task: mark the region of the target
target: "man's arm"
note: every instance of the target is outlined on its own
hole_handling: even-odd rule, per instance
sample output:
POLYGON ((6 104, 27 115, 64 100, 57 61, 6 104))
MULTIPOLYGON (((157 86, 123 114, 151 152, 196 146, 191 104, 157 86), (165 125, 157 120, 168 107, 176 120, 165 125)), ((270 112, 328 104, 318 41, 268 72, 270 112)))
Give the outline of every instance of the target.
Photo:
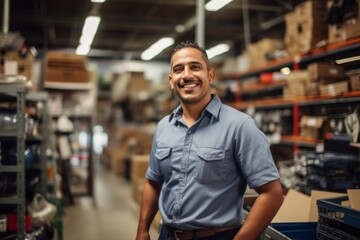
POLYGON ((254 240, 268 225, 276 214, 281 205, 283 201, 283 194, 281 185, 278 179, 258 187, 254 189, 259 195, 256 200, 249 213, 243 225, 238 233, 233 240, 254 240))
POLYGON ((150 227, 153 220, 158 210, 158 200, 161 189, 162 183, 155 182, 148 180, 146 180, 142 196, 141 204, 139 221, 136 240, 146 240, 150 239, 149 232, 150 227))

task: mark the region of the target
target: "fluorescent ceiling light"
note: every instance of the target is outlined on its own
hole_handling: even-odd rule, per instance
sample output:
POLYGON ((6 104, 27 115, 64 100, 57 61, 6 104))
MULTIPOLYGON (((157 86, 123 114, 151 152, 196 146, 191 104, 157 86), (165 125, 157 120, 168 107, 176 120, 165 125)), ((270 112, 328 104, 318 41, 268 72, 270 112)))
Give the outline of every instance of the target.
POLYGON ((226 52, 229 51, 230 47, 228 44, 220 44, 218 45, 217 45, 207 50, 206 51, 209 59, 210 59, 216 56, 226 52))
POLYGON ((106 1, 104 0, 91 0, 91 2, 98 3, 102 3, 106 1))
POLYGON ((78 55, 87 55, 90 50, 90 46, 88 45, 82 45, 80 44, 77 48, 75 53, 78 55))
POLYGON ((88 16, 85 21, 82 31, 82 34, 80 40, 80 44, 85 45, 91 45, 94 37, 98 28, 101 18, 97 16, 88 16))
POLYGON ((208 11, 217 11, 232 1, 233 0, 213 0, 209 2, 205 5, 205 9, 208 11))
POLYGON ((159 40, 152 45, 141 54, 141 59, 144 60, 150 60, 160 53, 165 49, 170 46, 174 44, 174 39, 169 37, 165 38, 163 38, 159 40))
POLYGON ((338 64, 343 64, 351 62, 358 61, 360 60, 360 56, 356 56, 352 57, 346 58, 336 60, 335 62, 338 64))

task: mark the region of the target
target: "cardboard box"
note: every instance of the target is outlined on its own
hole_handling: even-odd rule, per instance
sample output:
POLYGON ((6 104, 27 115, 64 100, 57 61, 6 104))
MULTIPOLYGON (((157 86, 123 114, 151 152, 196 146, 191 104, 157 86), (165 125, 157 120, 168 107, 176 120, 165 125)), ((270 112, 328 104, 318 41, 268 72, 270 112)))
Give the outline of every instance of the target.
MULTIPOLYGON (((360 36, 360 11, 358 11, 358 15, 352 19, 348 19, 343 22, 339 24, 333 25, 328 25, 328 43, 332 43, 344 41, 348 39, 360 36)), ((328 1, 327 6, 329 10, 333 3, 333 1, 328 1)), ((340 1, 340 4, 342 4, 342 1, 340 1)), ((359 5, 359 0, 358 3, 359 5)))
POLYGON ((46 67, 51 68, 61 69, 76 70, 83 70, 83 71, 87 69, 87 59, 86 57, 81 55, 77 55, 73 53, 71 53, 60 51, 49 51, 47 54, 46 58, 47 60, 46 67))
POLYGON ((350 77, 351 91, 359 91, 360 89, 360 73, 354 73, 356 74, 351 74, 350 77))
POLYGON ((320 20, 316 21, 314 22, 319 24, 319 25, 324 23, 324 19, 326 12, 326 1, 321 1, 315 0, 316 1, 311 0, 308 0, 296 6, 295 10, 297 21, 305 21, 309 19, 313 19, 315 18, 320 20))
POLYGON ((249 57, 249 59, 251 66, 256 67, 261 67, 265 65, 269 60, 268 59, 268 55, 276 51, 277 50, 283 50, 286 48, 282 39, 276 39, 264 38, 255 43, 249 44, 246 49, 246 51, 249 57))
POLYGON ((324 85, 320 85, 320 95, 323 96, 334 96, 347 92, 349 92, 349 82, 347 81, 341 81, 343 82, 338 82, 330 84, 324 85))
POLYGON ((130 79, 128 88, 129 94, 129 95, 135 99, 142 99, 141 97, 142 92, 148 93, 151 87, 151 82, 144 77, 144 73, 142 72, 130 72, 129 74, 130 79))
POLYGON ((325 21, 324 21, 326 13, 326 1, 306 1, 296 6, 295 10, 297 21, 298 38, 297 36, 298 51, 301 53, 306 53, 315 48, 318 47, 318 43, 327 38, 327 34, 328 30, 325 21))
POLYGON ((337 42, 345 41, 347 39, 346 30, 345 32, 345 27, 342 25, 336 26, 338 25, 328 25, 328 42, 329 44, 337 42))
POLYGON ((125 145, 120 145, 118 148, 114 149, 110 152, 109 151, 110 157, 110 167, 112 171, 116 174, 123 176, 125 172, 125 161, 128 155, 127 146, 125 145))
POLYGON ((345 196, 346 194, 330 192, 313 190, 310 196, 304 194, 292 189, 290 189, 287 194, 282 205, 272 221, 272 223, 280 223, 303 222, 317 222, 318 218, 317 203, 316 203, 318 199, 323 199, 335 197, 340 196, 345 196))
POLYGON ((320 116, 302 116, 300 122, 300 136, 307 138, 316 139, 320 139, 324 137, 326 132, 327 124, 326 117, 320 116))
POLYGON ((318 62, 310 64, 307 66, 309 77, 312 81, 313 79, 328 78, 332 78, 334 79, 339 78, 343 78, 345 77, 344 68, 340 65, 335 64, 331 63, 321 62, 318 62))
POLYGON ((51 82, 72 83, 87 83, 91 81, 91 74, 89 71, 85 70, 79 71, 81 70, 73 71, 75 70, 71 70, 52 68, 48 68, 46 69, 45 70, 44 77, 46 82, 51 82))
POLYGON ((131 158, 131 182, 132 186, 133 198, 135 201, 139 203, 139 189, 141 186, 141 184, 144 184, 144 180, 149 163, 149 160, 150 156, 146 154, 144 155, 138 155, 132 154, 130 160, 131 158))
POLYGON ((1 56, 2 60, 2 64, 0 68, 0 72, 1 74, 10 75, 22 75, 26 77, 28 79, 32 79, 32 70, 34 62, 35 56, 30 52, 29 52, 25 55, 21 55, 20 52, 16 51, 7 51, 1 56))

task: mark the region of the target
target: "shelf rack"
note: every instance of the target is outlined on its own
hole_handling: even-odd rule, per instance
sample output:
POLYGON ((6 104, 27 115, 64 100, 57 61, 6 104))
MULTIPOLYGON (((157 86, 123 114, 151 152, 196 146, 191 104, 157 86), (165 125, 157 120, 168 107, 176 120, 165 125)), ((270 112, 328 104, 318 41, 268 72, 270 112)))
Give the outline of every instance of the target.
POLYGON ((16 98, 16 113, 17 119, 16 128, 12 131, 7 131, 3 132, 0 130, 1 134, 0 135, 2 137, 16 138, 17 161, 15 166, 0 166, 0 172, 11 172, 16 173, 16 196, 12 197, 0 198, 0 205, 16 205, 17 211, 16 210, 17 220, 17 239, 25 239, 25 194, 25 166, 24 162, 25 156, 24 157, 25 133, 25 118, 24 118, 26 95, 26 89, 25 85, 21 84, 7 84, 1 86, 0 91, 1 97, 10 100, 16 98))

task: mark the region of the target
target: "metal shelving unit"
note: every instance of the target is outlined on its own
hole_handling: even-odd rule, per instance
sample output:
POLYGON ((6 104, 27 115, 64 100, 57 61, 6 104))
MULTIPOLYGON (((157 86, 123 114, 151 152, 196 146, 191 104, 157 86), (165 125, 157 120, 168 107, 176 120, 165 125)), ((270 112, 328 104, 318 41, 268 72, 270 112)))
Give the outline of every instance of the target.
POLYGON ((11 173, 16 173, 16 196, 12 197, 4 197, 0 198, 0 205, 16 205, 17 225, 17 239, 25 239, 25 193, 25 166, 24 162, 25 134, 25 118, 24 118, 26 95, 26 89, 25 85, 21 84, 10 84, 8 85, 1 85, 0 92, 1 98, 7 99, 10 101, 16 101, 16 114, 17 118, 16 127, 12 131, 7 130, 3 132, 0 128, 0 136, 6 138, 16 138, 16 143, 17 161, 15 166, 6 166, 0 165, 0 172, 11 173))
POLYGON ((45 197, 46 197, 47 191, 47 161, 46 150, 48 142, 48 133, 49 115, 47 111, 47 107, 48 93, 46 92, 35 92, 27 94, 26 99, 26 100, 35 102, 39 102, 42 104, 41 115, 41 136, 37 137, 31 137, 27 138, 27 140, 32 141, 39 141, 41 144, 40 159, 40 165, 38 166, 40 170, 41 175, 40 178, 40 193, 45 197))

